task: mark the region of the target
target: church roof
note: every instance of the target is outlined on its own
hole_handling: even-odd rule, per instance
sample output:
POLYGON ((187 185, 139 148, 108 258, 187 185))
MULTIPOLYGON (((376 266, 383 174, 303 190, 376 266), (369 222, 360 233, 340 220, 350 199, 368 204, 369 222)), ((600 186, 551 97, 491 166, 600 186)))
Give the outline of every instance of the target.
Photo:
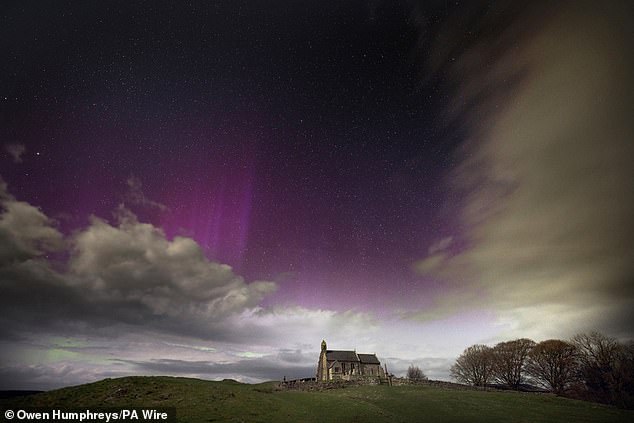
POLYGON ((375 354, 358 354, 359 360, 360 358, 361 363, 368 364, 375 364, 380 365, 380 361, 378 359, 375 354))
POLYGON ((332 361, 336 360, 342 362, 358 362, 360 361, 355 351, 335 350, 327 350, 326 355, 327 361, 332 361))

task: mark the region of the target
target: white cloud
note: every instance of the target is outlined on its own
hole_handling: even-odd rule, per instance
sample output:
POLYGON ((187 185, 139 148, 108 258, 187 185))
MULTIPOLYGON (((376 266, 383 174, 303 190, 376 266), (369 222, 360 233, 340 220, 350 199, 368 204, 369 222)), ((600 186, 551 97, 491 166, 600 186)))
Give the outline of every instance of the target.
MULTIPOLYGON (((480 121, 470 129, 472 137, 457 154, 459 165, 450 177, 453 188, 466 196, 461 215, 466 230, 466 249, 452 255, 442 249, 432 251, 414 266, 418 271, 445 283, 446 291, 435 299, 438 308, 422 312, 420 318, 427 318, 436 311, 452 314, 459 310, 491 310, 497 313, 502 336, 566 337, 577 331, 595 328, 618 336, 631 337, 634 331, 626 315, 634 304, 634 262, 633 229, 634 155, 631 90, 634 67, 629 52, 633 48, 624 12, 618 4, 598 5, 585 2, 547 21, 527 39, 517 38, 516 47, 503 55, 491 66, 495 71, 463 80, 456 98, 472 98, 486 92, 491 83, 504 75, 524 75, 506 100, 496 96, 483 98, 477 112, 461 110, 457 114, 477 115, 480 121)), ((485 46, 475 45, 457 61, 462 75, 473 66, 471 62, 485 46)), ((508 44, 507 33, 502 33, 499 43, 508 44)))
POLYGON ((220 317, 257 305, 262 298, 276 288, 272 282, 254 282, 247 285, 242 278, 234 274, 230 266, 208 261, 196 242, 189 238, 176 237, 170 242, 161 230, 150 224, 142 223, 127 217, 115 227, 100 219, 93 218, 89 227, 75 235, 73 240, 74 252, 69 264, 76 281, 85 289, 91 289, 94 296, 116 301, 134 301, 144 305, 153 313, 158 315, 199 317, 198 319, 220 317))
POLYGON ((122 324, 169 332, 194 332, 203 337, 213 337, 215 332, 223 332, 222 321, 228 316, 256 306, 262 298, 276 289, 275 283, 262 281, 247 283, 228 266, 208 260, 194 240, 181 236, 169 241, 162 231, 150 224, 141 223, 127 210, 121 208, 118 226, 93 217, 89 226, 77 232, 67 241, 43 212, 27 203, 14 200, 3 187, 0 220, 0 274, 3 292, 0 302, 5 309, 0 318, 4 321, 5 331, 43 331, 54 325, 81 326, 88 330, 122 324), (44 254, 51 251, 60 251, 69 257, 67 265, 48 261, 44 254))
POLYGON ((17 201, 8 193, 5 182, 0 178, 0 242, 0 265, 18 260, 23 260, 39 256, 45 252, 59 250, 63 245, 63 236, 54 226, 54 222, 45 215, 37 208, 25 202, 17 201))

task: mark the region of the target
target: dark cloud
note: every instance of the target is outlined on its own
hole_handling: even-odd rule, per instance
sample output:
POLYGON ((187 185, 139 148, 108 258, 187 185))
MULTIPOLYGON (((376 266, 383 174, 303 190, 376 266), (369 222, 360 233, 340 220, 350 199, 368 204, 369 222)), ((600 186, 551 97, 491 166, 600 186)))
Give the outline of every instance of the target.
POLYGON ((311 359, 314 359, 314 355, 310 355, 309 357, 299 349, 292 350, 290 349, 283 349, 278 353, 278 357, 281 361, 289 363, 299 363, 303 361, 305 362, 308 357, 308 361, 311 361, 311 359))
POLYGON ((77 363, 68 363, 43 364, 33 363, 10 366, 0 366, 0 390, 46 390, 57 389, 61 387, 71 386, 90 381, 107 378, 121 377, 129 374, 129 370, 122 371, 118 370, 116 363, 110 363, 110 367, 107 369, 100 367, 89 369, 77 363))
POLYGON ((238 361, 230 363, 214 363, 206 361, 189 361, 170 359, 163 359, 144 361, 133 361, 127 363, 132 364, 142 372, 146 371, 157 374, 180 375, 195 375, 202 378, 246 378, 258 381, 275 380, 280 380, 285 376, 289 379, 308 377, 314 377, 316 365, 308 365, 304 363, 290 363, 265 357, 238 361))

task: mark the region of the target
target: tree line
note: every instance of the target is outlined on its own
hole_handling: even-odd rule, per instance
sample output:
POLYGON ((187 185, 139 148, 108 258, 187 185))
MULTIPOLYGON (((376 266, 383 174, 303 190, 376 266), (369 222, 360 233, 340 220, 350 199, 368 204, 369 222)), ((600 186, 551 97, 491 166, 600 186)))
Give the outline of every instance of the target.
POLYGON ((517 390, 536 385, 560 395, 612 404, 624 408, 634 408, 634 342, 622 343, 615 339, 596 332, 578 334, 569 340, 551 339, 537 343, 529 339, 523 338, 499 343, 492 347, 480 344, 470 346, 459 356, 451 369, 451 376, 462 383, 484 387, 496 384, 517 390))

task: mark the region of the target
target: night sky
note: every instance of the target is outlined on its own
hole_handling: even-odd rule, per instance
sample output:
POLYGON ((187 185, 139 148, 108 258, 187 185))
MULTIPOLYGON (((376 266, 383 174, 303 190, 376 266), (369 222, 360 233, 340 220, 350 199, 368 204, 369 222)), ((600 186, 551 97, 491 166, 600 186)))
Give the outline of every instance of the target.
POLYGON ((103 2, 9 2, 0 13, 0 350, 0 389, 45 389, 129 374, 169 374, 213 379, 230 377, 247 382, 314 375, 321 338, 333 348, 375 353, 398 375, 414 362, 432 378, 447 379, 451 362, 466 346, 528 336, 537 341, 595 329, 624 340, 634 337, 628 313, 634 305, 634 127, 632 120, 634 14, 627 2, 518 5, 514 2, 315 1, 103 2))

